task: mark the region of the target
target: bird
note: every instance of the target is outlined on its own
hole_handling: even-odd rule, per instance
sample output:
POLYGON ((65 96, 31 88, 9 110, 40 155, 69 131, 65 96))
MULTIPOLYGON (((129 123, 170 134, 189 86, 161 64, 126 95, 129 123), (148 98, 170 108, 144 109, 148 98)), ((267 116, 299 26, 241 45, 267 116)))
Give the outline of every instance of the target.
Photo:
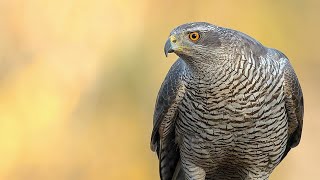
POLYGON ((153 127, 150 146, 152 151, 156 152, 159 160, 159 172, 161 180, 245 180, 252 179, 267 180, 272 172, 286 156, 288 152, 299 144, 302 132, 304 108, 303 94, 296 74, 287 57, 278 50, 264 46, 258 41, 242 32, 204 22, 193 22, 180 25, 172 30, 164 46, 164 52, 167 57, 170 52, 176 54, 178 58, 171 67, 161 86, 157 98, 153 118, 153 127))

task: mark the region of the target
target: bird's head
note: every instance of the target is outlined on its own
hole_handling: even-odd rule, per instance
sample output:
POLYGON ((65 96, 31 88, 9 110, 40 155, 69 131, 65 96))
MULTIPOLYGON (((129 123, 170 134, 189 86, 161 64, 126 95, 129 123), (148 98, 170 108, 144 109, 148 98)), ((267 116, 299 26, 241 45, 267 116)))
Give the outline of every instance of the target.
POLYGON ((189 61, 196 62, 211 63, 208 61, 212 61, 217 58, 217 54, 222 48, 223 39, 222 37, 224 32, 222 28, 208 23, 202 22, 197 22, 193 23, 189 23, 179 26, 172 31, 165 45, 164 50, 166 57, 169 53, 173 52, 183 59, 189 61))

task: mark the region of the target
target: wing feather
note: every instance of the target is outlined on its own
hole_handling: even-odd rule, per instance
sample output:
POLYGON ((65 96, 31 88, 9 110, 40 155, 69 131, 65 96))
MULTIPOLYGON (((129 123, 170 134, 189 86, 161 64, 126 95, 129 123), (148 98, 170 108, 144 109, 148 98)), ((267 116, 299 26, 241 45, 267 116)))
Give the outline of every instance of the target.
POLYGON ((185 68, 185 64, 182 59, 178 59, 172 66, 167 75, 161 87, 157 98, 153 120, 153 129, 151 137, 151 141, 150 145, 152 150, 157 152, 159 160, 159 165, 160 175, 162 180, 171 180, 175 173, 176 167, 180 159, 179 149, 175 141, 175 122, 178 116, 177 108, 183 96, 184 91, 184 87, 182 81, 182 76, 185 68))
POLYGON ((304 108, 304 103, 302 90, 296 74, 288 59, 284 54, 279 51, 275 50, 279 58, 284 65, 284 83, 285 103, 285 107, 288 119, 288 137, 287 146, 284 155, 282 156, 282 160, 292 148, 296 147, 299 143, 301 138, 303 124, 304 108))

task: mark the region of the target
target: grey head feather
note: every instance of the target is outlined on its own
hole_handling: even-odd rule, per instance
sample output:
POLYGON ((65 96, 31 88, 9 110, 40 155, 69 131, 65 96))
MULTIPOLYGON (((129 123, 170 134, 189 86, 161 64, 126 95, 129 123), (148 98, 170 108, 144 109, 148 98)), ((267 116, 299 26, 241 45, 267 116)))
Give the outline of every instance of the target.
POLYGON ((215 66, 218 64, 223 64, 223 61, 227 61, 230 63, 235 63, 239 60, 237 52, 243 50, 248 56, 252 54, 253 58, 259 61, 259 59, 267 54, 268 48, 264 47, 261 43, 247 35, 238 31, 226 28, 221 27, 204 22, 194 22, 180 25, 172 31, 169 35, 176 37, 180 47, 184 50, 180 51, 176 51, 175 53, 184 60, 193 69, 200 69, 203 67, 208 70, 208 66, 215 66), (188 38, 188 34, 192 32, 198 32, 200 36, 199 40, 193 42, 188 38), (230 56, 226 56, 227 53, 230 56))

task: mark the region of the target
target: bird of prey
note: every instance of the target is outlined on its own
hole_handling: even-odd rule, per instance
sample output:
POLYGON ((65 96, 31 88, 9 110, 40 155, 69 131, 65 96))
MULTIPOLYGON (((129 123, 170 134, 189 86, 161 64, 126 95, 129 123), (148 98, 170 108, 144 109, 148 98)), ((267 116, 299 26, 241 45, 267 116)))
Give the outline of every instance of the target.
POLYGON ((175 53, 179 58, 171 67, 160 89, 156 102, 153 120, 153 129, 151 137, 151 149, 157 153, 159 161, 160 176, 162 180, 176 180, 180 179, 195 180, 227 180, 268 179, 273 170, 284 158, 291 149, 299 144, 302 130, 304 108, 302 91, 296 75, 287 57, 278 50, 266 47, 251 37, 238 31, 221 27, 203 22, 182 24, 172 31, 164 47, 165 55, 169 53, 175 53))

